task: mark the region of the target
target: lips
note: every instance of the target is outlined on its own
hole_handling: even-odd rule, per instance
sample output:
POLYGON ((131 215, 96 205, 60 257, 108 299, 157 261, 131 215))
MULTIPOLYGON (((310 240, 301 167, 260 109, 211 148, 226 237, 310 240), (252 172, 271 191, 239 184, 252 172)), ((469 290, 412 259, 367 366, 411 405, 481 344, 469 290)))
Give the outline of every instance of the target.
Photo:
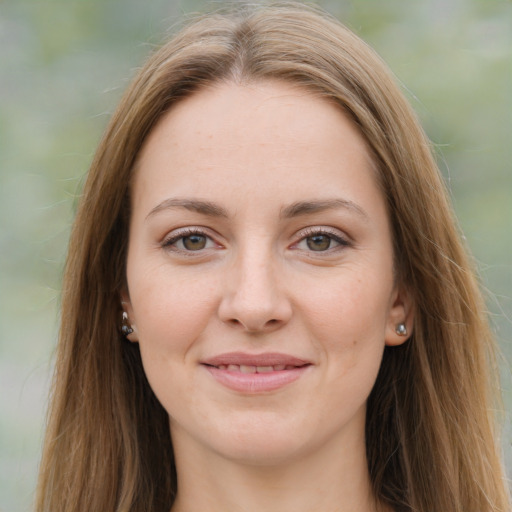
POLYGON ((312 366, 311 362, 297 357, 279 353, 249 354, 236 352, 218 355, 204 360, 202 364, 219 384, 236 391, 250 394, 274 391, 287 385, 297 380, 312 366))
POLYGON ((288 365, 277 365, 265 366, 243 365, 230 364, 228 365, 220 365, 215 367, 221 370, 226 370, 234 372, 249 373, 268 373, 273 371, 277 371, 290 370, 296 368, 296 366, 288 365))
POLYGON ((284 366, 284 368, 289 367, 298 367, 311 364, 309 361, 285 354, 275 353, 250 354, 239 352, 233 352, 212 357, 205 360, 203 364, 216 367, 227 366, 268 367, 284 366))

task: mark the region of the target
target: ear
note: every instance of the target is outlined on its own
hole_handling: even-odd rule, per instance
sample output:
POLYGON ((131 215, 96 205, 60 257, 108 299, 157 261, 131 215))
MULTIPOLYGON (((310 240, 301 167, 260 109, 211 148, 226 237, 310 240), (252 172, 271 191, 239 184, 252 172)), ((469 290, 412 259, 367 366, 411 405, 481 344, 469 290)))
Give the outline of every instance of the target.
POLYGON ((386 328, 385 343, 388 346, 397 346, 402 344, 409 339, 412 333, 414 321, 414 302, 411 294, 405 286, 400 285, 396 285, 391 298, 386 328), (407 332, 404 334, 397 332, 397 329, 400 324, 404 324, 407 332))
POLYGON ((127 322, 129 326, 133 329, 132 333, 126 336, 126 339, 131 342, 139 342, 137 327, 136 328, 135 317, 127 289, 123 289, 120 294, 121 303, 122 311, 127 313, 127 322))

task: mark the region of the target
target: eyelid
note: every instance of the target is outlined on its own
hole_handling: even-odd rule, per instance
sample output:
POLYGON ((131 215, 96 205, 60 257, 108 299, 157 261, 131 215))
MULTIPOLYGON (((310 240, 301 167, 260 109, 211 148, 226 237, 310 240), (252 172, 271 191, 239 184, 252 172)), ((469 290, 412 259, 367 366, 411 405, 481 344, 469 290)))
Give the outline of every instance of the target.
MULTIPOLYGON (((213 234, 210 229, 200 226, 186 226, 181 228, 177 228, 166 234, 160 244, 162 248, 189 256, 198 256, 213 248, 209 247, 195 251, 183 249, 174 246, 180 239, 195 235, 203 236, 215 245, 214 249, 218 249, 223 248, 223 245, 217 241, 217 237, 213 234)), ((307 238, 316 235, 324 235, 328 236, 338 244, 336 247, 321 251, 315 252, 318 257, 324 254, 328 254, 344 248, 352 246, 353 243, 350 237, 338 228, 327 226, 310 226, 297 232, 295 236, 296 241, 289 247, 292 249, 298 249, 298 245, 307 238)), ((314 252, 316 251, 305 251, 308 252, 314 252)))
POLYGON ((215 244, 216 248, 222 248, 222 244, 217 241, 209 229, 199 226, 185 226, 187 227, 177 228, 166 234, 160 244, 162 248, 187 255, 188 256, 197 256, 213 248, 209 247, 196 251, 194 251, 173 247, 180 239, 195 235, 203 236, 215 244))
POLYGON ((291 248, 296 248, 298 244, 307 238, 316 235, 327 235, 340 245, 329 249, 325 251, 318 251, 316 255, 326 254, 343 248, 352 246, 352 241, 350 237, 342 231, 336 228, 325 226, 313 226, 302 229, 296 234, 296 241, 292 244, 291 248))

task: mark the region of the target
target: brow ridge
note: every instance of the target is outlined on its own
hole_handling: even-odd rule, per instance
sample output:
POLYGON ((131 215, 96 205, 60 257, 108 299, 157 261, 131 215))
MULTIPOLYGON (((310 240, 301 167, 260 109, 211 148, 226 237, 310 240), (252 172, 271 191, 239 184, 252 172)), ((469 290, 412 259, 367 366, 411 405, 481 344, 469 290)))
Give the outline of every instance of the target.
MULTIPOLYGON (((362 217, 363 219, 368 220, 368 214, 357 204, 349 200, 338 198, 333 199, 310 201, 299 201, 291 204, 281 209, 280 217, 286 219, 311 214, 318 213, 332 209, 346 209, 355 213, 362 217)), ((210 201, 196 199, 176 198, 170 198, 161 202, 150 211, 146 219, 161 211, 176 208, 183 208, 194 212, 213 217, 229 218, 229 215, 226 209, 210 201)))
POLYGON ((203 200, 179 198, 170 198, 161 202, 150 211, 146 218, 147 219, 157 213, 164 210, 176 208, 183 208, 194 212, 213 217, 219 217, 226 218, 229 216, 227 211, 220 206, 212 202, 203 200))
POLYGON ((368 214, 358 205, 352 201, 339 198, 314 201, 298 201, 282 209, 280 216, 283 218, 289 218, 321 212, 332 209, 346 209, 357 214, 366 220, 369 218, 368 214))

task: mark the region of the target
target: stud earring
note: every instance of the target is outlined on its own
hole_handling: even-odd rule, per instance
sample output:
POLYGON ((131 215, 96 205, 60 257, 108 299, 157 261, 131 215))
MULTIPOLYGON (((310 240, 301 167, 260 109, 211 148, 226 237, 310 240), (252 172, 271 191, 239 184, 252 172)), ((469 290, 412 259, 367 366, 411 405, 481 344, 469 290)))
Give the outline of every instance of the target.
POLYGON ((400 336, 406 336, 407 334, 407 329, 405 323, 401 323, 396 326, 396 333, 400 336))
POLYGON ((134 332, 133 328, 130 323, 129 325, 128 318, 128 314, 124 311, 123 310, 122 317, 121 332, 125 337, 133 333, 134 332))

